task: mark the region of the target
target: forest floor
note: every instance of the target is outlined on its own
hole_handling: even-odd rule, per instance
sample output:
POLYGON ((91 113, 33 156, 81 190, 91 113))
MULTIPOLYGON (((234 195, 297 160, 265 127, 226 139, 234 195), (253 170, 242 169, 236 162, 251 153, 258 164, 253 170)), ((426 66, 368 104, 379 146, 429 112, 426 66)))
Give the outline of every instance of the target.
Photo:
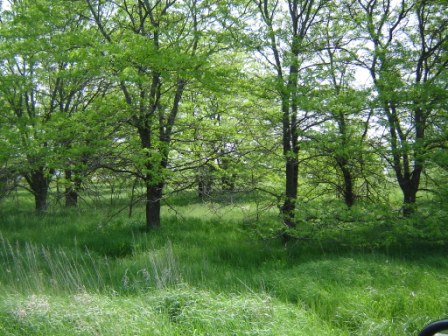
POLYGON ((285 245, 277 238, 259 237, 253 230, 253 218, 246 216, 251 205, 217 205, 201 203, 176 204, 176 211, 164 206, 162 228, 148 232, 144 230, 142 209, 137 208, 131 218, 125 212, 117 213, 115 205, 82 207, 75 210, 56 210, 42 216, 34 216, 31 208, 16 207, 13 201, 2 203, 0 221, 0 335, 299 335, 304 336, 385 335, 394 336, 415 335, 427 322, 448 316, 448 261, 445 247, 423 248, 410 245, 400 248, 374 248, 313 240, 294 240, 285 245))

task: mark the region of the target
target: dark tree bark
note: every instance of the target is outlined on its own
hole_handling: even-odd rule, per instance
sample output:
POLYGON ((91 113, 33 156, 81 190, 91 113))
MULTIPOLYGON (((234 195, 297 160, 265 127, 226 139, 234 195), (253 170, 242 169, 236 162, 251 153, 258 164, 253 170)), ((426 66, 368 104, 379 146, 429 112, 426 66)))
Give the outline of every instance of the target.
POLYGON ((29 174, 24 175, 29 185, 34 197, 35 203, 35 209, 37 213, 44 213, 48 208, 48 196, 49 186, 51 179, 51 173, 47 174, 43 167, 39 167, 33 171, 29 174))
POLYGON ((286 159, 285 176, 285 199, 282 208, 283 222, 287 227, 292 228, 296 226, 295 219, 295 213, 296 203, 298 192, 298 161, 296 157, 286 159))
POLYGON ((343 176, 343 190, 342 192, 344 199, 345 204, 349 207, 352 207, 354 204, 356 199, 356 195, 354 191, 354 181, 352 173, 349 167, 348 168, 348 163, 346 159, 342 158, 338 158, 336 159, 343 176))
POLYGON ((287 4, 291 26, 291 35, 288 42, 289 49, 284 55, 280 41, 281 37, 277 35, 274 21, 274 17, 278 2, 266 0, 253 0, 258 8, 266 27, 273 59, 271 63, 275 68, 278 86, 278 90, 281 101, 282 125, 282 141, 285 164, 285 170, 284 201, 281 207, 281 213, 284 225, 288 228, 296 228, 295 214, 298 191, 299 153, 300 148, 299 143, 299 130, 298 112, 299 108, 298 103, 298 83, 300 67, 299 56, 303 53, 304 49, 302 44, 311 27, 315 22, 318 14, 325 4, 325 1, 303 0, 288 0, 287 4))
MULTIPOLYGON (((337 118, 336 116, 339 132, 341 139, 342 155, 338 154, 336 156, 336 160, 337 164, 341 171, 343 176, 343 187, 342 192, 344 199, 345 204, 349 207, 351 207, 355 204, 356 197, 354 189, 354 179, 352 169, 350 165, 349 153, 347 153, 345 148, 349 145, 350 141, 347 128, 346 118, 342 112, 337 114, 337 118)), ((338 95, 341 89, 335 84, 338 95)))
POLYGON ((416 203, 417 198, 416 197, 418 189, 418 185, 414 183, 409 184, 401 185, 400 184, 403 194, 403 205, 402 207, 403 215, 407 217, 412 215, 415 211, 416 203))
POLYGON ((78 203, 78 192, 72 187, 67 187, 65 191, 65 206, 69 208, 72 208, 77 207, 78 203))
POLYGON ((146 218, 146 225, 148 229, 152 229, 159 228, 161 224, 161 201, 163 194, 163 183, 160 183, 156 185, 147 185, 146 190, 146 204, 145 208, 146 218))

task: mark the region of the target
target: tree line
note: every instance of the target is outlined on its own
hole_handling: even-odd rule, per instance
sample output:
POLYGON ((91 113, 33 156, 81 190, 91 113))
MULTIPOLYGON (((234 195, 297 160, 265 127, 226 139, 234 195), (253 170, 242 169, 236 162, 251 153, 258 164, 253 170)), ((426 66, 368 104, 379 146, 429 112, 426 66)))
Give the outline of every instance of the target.
POLYGON ((283 225, 295 229, 297 208, 302 190, 310 190, 318 195, 329 193, 342 199, 349 208, 362 201, 378 201, 387 184, 396 186, 402 194, 402 214, 410 217, 416 210, 418 193, 423 191, 441 195, 447 182, 447 89, 448 9, 444 0, 225 0, 221 1, 197 0, 9 0, 2 3, 0 30, 0 189, 2 197, 19 187, 26 188, 34 196, 36 212, 46 212, 51 185, 56 180, 62 183, 66 206, 76 206, 85 185, 105 175, 129 180, 133 186, 142 186, 147 228, 153 228, 161 225, 161 202, 167 190, 197 189, 199 197, 205 197, 216 188, 233 191, 243 189, 259 190, 277 199, 283 225))

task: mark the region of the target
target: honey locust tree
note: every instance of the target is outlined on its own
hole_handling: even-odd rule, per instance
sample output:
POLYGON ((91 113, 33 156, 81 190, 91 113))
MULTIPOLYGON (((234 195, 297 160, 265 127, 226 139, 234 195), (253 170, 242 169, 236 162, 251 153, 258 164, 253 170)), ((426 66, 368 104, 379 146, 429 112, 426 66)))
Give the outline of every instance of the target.
POLYGON ((303 132, 314 124, 320 122, 315 118, 310 118, 310 113, 302 104, 305 100, 302 95, 304 83, 301 77, 303 68, 310 66, 310 61, 317 46, 315 31, 319 29, 320 15, 329 1, 323 0, 289 0, 284 2, 276 0, 252 0, 258 11, 260 30, 258 51, 265 60, 273 79, 273 85, 276 91, 280 107, 282 132, 283 159, 285 163, 284 178, 284 195, 281 210, 283 222, 288 229, 296 226, 294 217, 295 213, 298 190, 299 162, 300 141, 303 132))
MULTIPOLYGON (((3 105, 1 117, 3 126, 7 128, 3 136, 7 138, 6 144, 10 149, 9 161, 16 173, 25 179, 35 199, 35 207, 38 212, 46 211, 50 183, 56 172, 71 169, 66 160, 60 156, 65 155, 67 147, 72 147, 73 141, 65 142, 58 136, 64 132, 63 128, 70 124, 72 116, 78 111, 86 108, 98 92, 98 87, 90 84, 91 80, 84 56, 77 51, 87 42, 89 34, 84 28, 85 20, 62 1, 39 1, 13 0, 9 2, 9 9, 2 13, 0 49, 0 87, 3 105)), ((71 138, 76 138, 76 134, 72 134, 71 138)))
POLYGON ((327 12, 328 17, 322 25, 319 33, 321 41, 325 41, 325 47, 318 52, 321 62, 320 66, 314 69, 316 84, 315 94, 319 102, 318 107, 328 118, 310 137, 308 148, 311 157, 315 157, 317 161, 321 161, 328 168, 307 164, 305 169, 313 184, 325 184, 330 187, 331 192, 340 196, 348 207, 353 206, 357 199, 370 198, 378 192, 377 183, 381 178, 381 164, 370 145, 369 138, 373 125, 372 116, 373 112, 368 103, 369 90, 365 88, 356 80, 357 72, 357 67, 353 64, 351 55, 344 50, 352 44, 352 25, 336 4, 332 4, 332 10, 327 12), (333 175, 328 173, 334 171, 333 175))
POLYGON ((220 73, 212 61, 214 55, 227 49, 227 32, 234 22, 231 4, 226 1, 219 2, 191 0, 184 1, 168 0, 122 0, 118 1, 84 0, 89 9, 91 18, 97 27, 99 47, 103 47, 104 61, 103 67, 108 70, 121 94, 124 104, 119 104, 122 113, 126 114, 125 120, 138 137, 139 147, 133 158, 138 174, 145 186, 146 226, 150 228, 160 227, 161 204, 169 163, 172 140, 179 122, 188 111, 183 110, 182 100, 187 89, 193 83, 203 83, 218 80, 220 73))
POLYGON ((384 156, 393 170, 403 195, 403 213, 408 216, 414 212, 417 196, 427 161, 431 154, 446 138, 446 132, 442 131, 443 119, 440 112, 446 109, 447 96, 446 92, 447 86, 446 82, 448 59, 446 51, 448 40, 448 24, 446 4, 442 1, 415 0, 385 1, 371 0, 357 0, 348 2, 346 8, 357 28, 360 44, 356 52, 359 64, 369 71, 375 93, 375 106, 380 123, 384 125, 386 133, 384 145, 385 151, 384 156))

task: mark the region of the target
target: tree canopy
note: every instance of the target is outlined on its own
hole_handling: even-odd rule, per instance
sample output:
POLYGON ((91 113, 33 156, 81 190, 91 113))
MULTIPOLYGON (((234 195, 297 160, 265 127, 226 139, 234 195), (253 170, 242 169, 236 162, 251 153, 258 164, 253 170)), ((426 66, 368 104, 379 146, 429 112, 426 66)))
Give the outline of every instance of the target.
POLYGON ((79 198, 91 185, 122 179, 132 196, 131 203, 144 203, 147 228, 161 226, 161 206, 166 194, 182 190, 194 190, 203 201, 215 193, 259 192, 278 206, 284 231, 299 230, 303 200, 317 197, 339 200, 349 209, 363 202, 388 203, 388 194, 402 193, 402 216, 410 216, 417 210, 419 193, 443 197, 447 181, 448 19, 446 4, 442 1, 416 0, 317 0, 227 0, 218 2, 205 0, 120 0, 114 1, 10 0, 3 3, 0 20, 0 198, 19 188, 25 188, 34 196, 36 212, 46 212, 50 199, 64 198, 66 206, 77 206, 79 198))

